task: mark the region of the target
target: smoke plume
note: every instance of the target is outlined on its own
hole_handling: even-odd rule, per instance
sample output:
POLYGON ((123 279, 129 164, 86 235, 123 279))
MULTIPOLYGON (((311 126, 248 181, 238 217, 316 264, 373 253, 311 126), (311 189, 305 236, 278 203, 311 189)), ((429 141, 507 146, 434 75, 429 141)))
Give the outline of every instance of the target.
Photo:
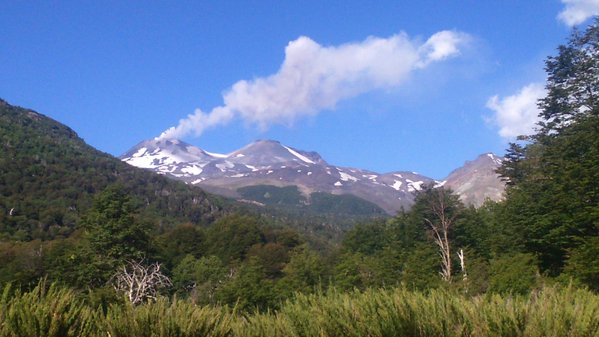
POLYGON ((251 80, 240 80, 222 95, 224 104, 206 112, 199 109, 180 121, 178 125, 163 132, 158 138, 179 138, 189 135, 199 136, 207 129, 226 124, 234 118, 238 117, 263 129, 276 123, 289 125, 302 116, 313 115, 323 110, 332 109, 341 100, 353 97, 369 91, 394 87, 400 84, 415 70, 424 68, 431 64, 459 54, 461 46, 469 41, 469 36, 464 33, 452 31, 442 31, 433 35, 424 43, 413 40, 403 33, 386 38, 370 37, 361 42, 344 44, 337 46, 323 46, 304 36, 290 42, 285 50, 285 59, 278 72, 272 75, 251 80))

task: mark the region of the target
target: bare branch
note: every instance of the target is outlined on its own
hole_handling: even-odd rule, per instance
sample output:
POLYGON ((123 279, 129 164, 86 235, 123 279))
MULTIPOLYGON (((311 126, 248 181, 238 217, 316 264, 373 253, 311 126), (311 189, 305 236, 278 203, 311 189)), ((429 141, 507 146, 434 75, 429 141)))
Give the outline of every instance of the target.
POLYGON ((115 290, 119 292, 123 292, 132 304, 136 305, 151 300, 155 300, 160 290, 172 286, 171 280, 160 271, 161 266, 158 262, 150 265, 144 265, 142 260, 138 261, 130 260, 111 278, 111 282, 115 290))

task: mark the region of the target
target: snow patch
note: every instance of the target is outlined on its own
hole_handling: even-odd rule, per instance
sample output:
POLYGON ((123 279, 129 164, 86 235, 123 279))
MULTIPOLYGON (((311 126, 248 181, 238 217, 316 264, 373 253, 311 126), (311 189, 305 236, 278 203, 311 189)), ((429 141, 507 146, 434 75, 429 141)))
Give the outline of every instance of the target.
POLYGON ((140 148, 137 152, 132 155, 132 157, 140 157, 144 155, 147 151, 147 148, 145 147, 141 147, 143 148, 140 148))
POLYGON ((286 149, 293 155, 303 161, 310 164, 314 164, 316 163, 294 150, 286 146, 282 146, 286 149))
POLYGON ((197 175, 201 174, 203 170, 202 169, 201 167, 194 165, 190 166, 182 167, 181 172, 186 173, 188 173, 192 175, 197 175))
POLYGON ((334 183, 334 186, 340 187, 338 186, 343 186, 343 185, 340 181, 336 181, 338 182, 334 183))
POLYGON ((408 191, 411 192, 418 191, 422 190, 422 184, 424 184, 424 182, 422 181, 414 181, 407 179, 406 178, 406 182, 408 182, 408 191))
POLYGON ((340 178, 343 181, 350 181, 350 180, 355 182, 359 180, 353 176, 350 175, 344 172, 340 171, 339 170, 340 178))
POLYGON ((308 177, 309 176, 312 175, 312 174, 311 170, 310 172, 307 172, 308 177))
POLYGON ((487 156, 497 165, 502 165, 503 161, 502 159, 498 157, 491 153, 488 153, 487 156))
POLYGON ((444 186, 447 182, 446 180, 442 181, 436 181, 436 185, 435 183, 434 188, 436 188, 444 186))
POLYGON ((399 191, 403 183, 402 181, 396 180, 395 180, 393 185, 391 185, 391 187, 398 191, 399 191))
POLYGON ((230 156, 226 154, 214 153, 206 151, 203 151, 207 154, 213 157, 218 158, 227 158, 230 156))

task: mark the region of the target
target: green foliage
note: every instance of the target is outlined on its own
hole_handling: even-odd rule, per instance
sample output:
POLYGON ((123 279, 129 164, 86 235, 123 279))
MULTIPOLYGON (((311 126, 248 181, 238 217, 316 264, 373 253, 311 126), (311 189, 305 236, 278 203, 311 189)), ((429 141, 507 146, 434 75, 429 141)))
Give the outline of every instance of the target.
POLYGON ((93 268, 89 271, 94 275, 94 285, 101 285, 106 282, 115 271, 128 260, 136 260, 147 257, 151 251, 149 232, 149 228, 145 227, 135 219, 135 209, 130 198, 120 185, 113 185, 104 190, 95 197, 93 205, 89 212, 84 217, 83 226, 85 230, 85 237, 89 245, 91 256, 87 257, 91 262, 93 268))
POLYGON ((280 187, 269 185, 256 185, 254 186, 248 186, 237 189, 243 198, 253 200, 268 205, 276 205, 290 207, 299 207, 306 204, 307 202, 306 198, 299 192, 297 186, 290 186, 280 187))
POLYGON ((178 293, 183 296, 188 296, 195 303, 204 304, 216 304, 216 291, 226 282, 230 279, 229 270, 218 257, 214 256, 204 257, 197 259, 191 255, 187 255, 173 270, 173 283, 178 293))
POLYGON ((433 290, 426 294, 399 289, 385 290, 370 290, 365 292, 339 293, 331 290, 325 294, 301 295, 285 303, 279 312, 253 315, 244 320, 235 322, 234 335, 241 336, 425 336, 467 337, 512 336, 596 336, 599 332, 599 298, 585 290, 546 288, 533 296, 502 297, 498 295, 468 299, 444 290, 433 290))
POLYGON ((597 55, 599 48, 599 19, 595 19, 594 23, 589 25, 584 32, 574 30, 567 44, 558 46, 558 55, 549 57, 546 61, 547 85, 548 93, 546 97, 540 101, 542 110, 541 117, 543 118, 541 135, 546 135, 556 132, 561 132, 562 127, 566 127, 574 120, 589 113, 596 115, 599 111, 592 111, 597 109, 599 93, 599 59, 597 55))
POLYGON ((512 238, 515 243, 522 246, 519 250, 537 255, 538 265, 542 272, 554 277, 562 274, 570 252, 577 252, 580 245, 599 235, 597 220, 599 216, 599 109, 597 98, 599 83, 598 63, 599 43, 599 19, 583 32, 575 31, 566 45, 558 47, 558 56, 549 57, 546 63, 548 95, 540 101, 542 122, 540 131, 528 139, 530 143, 523 145, 512 145, 510 155, 499 172, 512 183, 508 189, 504 210, 501 215, 505 231, 513 234, 512 238))
POLYGON ((489 272, 489 290, 493 292, 502 293, 526 294, 539 285, 539 276, 536 259, 529 254, 524 254, 521 253, 513 255, 505 255, 495 258, 490 261, 489 272))
POLYGON ((417 290, 423 290, 431 288, 435 288, 439 286, 441 282, 441 278, 439 274, 439 255, 435 247, 430 244, 418 244, 411 253, 406 256, 404 265, 402 269, 402 274, 401 281, 407 288, 417 290))
POLYGON ((89 337, 200 336, 394 336, 458 336, 463 337, 510 336, 534 337, 547 336, 564 336, 579 337, 596 336, 599 332, 599 296, 588 291, 569 287, 545 287, 533 294, 525 296, 514 295, 504 296, 498 294, 470 298, 445 290, 432 290, 426 293, 414 292, 401 288, 342 293, 332 289, 326 292, 309 295, 298 294, 294 299, 286 301, 278 311, 239 314, 225 307, 203 307, 184 300, 160 298, 156 301, 137 306, 126 303, 110 305, 106 311, 87 304, 71 290, 52 285, 48 288, 42 284, 27 293, 5 287, 0 298, 0 337, 77 336, 89 337))
POLYGON ((217 296, 221 303, 227 304, 238 308, 243 311, 252 311, 256 310, 261 311, 278 307, 280 299, 279 295, 275 293, 274 282, 266 278, 266 272, 256 259, 252 259, 246 264, 242 265, 228 282, 224 284, 217 294, 217 296))
POLYGON ((115 185, 109 187, 95 197, 92 209, 86 214, 83 225, 86 231, 86 235, 92 249, 96 256, 107 259, 112 267, 129 259, 137 259, 142 258, 148 253, 149 245, 149 230, 135 220, 135 210, 130 198, 124 191, 121 186, 115 185))
POLYGON ((290 186, 280 187, 269 185, 245 186, 236 190, 245 198, 256 201, 266 205, 276 206, 286 209, 300 210, 306 212, 316 215, 320 214, 325 215, 364 216, 384 216, 385 212, 376 205, 368 201, 352 195, 337 195, 321 192, 315 192, 310 194, 309 199, 301 194, 297 186, 290 186))
POLYGON ((80 298, 71 290, 53 284, 48 287, 42 282, 29 292, 22 292, 18 290, 12 295, 10 286, 6 287, 0 300, 0 336, 38 337, 42 336, 49 337, 65 337, 69 336, 78 337, 94 336, 96 332, 95 325, 98 317, 93 310, 86 306, 80 298))
POLYGON ((325 267, 325 263, 320 255, 303 245, 293 250, 289 261, 285 266, 283 270, 284 275, 278 285, 279 292, 284 296, 289 296, 291 292, 311 293, 321 286, 325 280, 326 272, 325 267))
POLYGON ((223 259, 226 263, 237 260, 243 260, 250 248, 255 244, 265 242, 264 234, 261 230, 259 220, 254 217, 239 215, 229 215, 221 218, 212 225, 206 232, 206 241, 208 245, 208 254, 218 256, 223 259))
POLYGON ((569 252, 569 257, 565 269, 565 275, 572 277, 579 282, 587 286, 596 292, 599 292, 599 236, 594 236, 588 238, 581 244, 569 252))
POLYGON ((159 254, 163 260, 168 262, 167 266, 172 268, 176 265, 187 255, 191 255, 197 258, 199 258, 205 254, 206 250, 205 234, 203 230, 200 228, 191 224, 184 224, 182 225, 178 225, 174 228, 158 236, 155 240, 159 254))
POLYGON ((386 213, 379 207, 376 204, 350 194, 337 195, 321 192, 315 192, 310 195, 310 205, 309 210, 319 214, 341 214, 353 216, 385 216, 386 213))
POLYGON ((206 307, 199 307, 189 302, 176 300, 170 301, 162 298, 155 302, 137 306, 128 305, 122 306, 112 306, 104 318, 98 322, 100 329, 96 336, 129 337, 152 337, 156 336, 171 337, 190 337, 195 336, 220 337, 231 336, 232 315, 223 309, 206 307))
POLYGON ((368 255, 372 255, 380 251, 384 248, 389 245, 389 241, 388 232, 386 224, 378 222, 367 224, 358 224, 345 234, 342 244, 345 249, 350 251, 368 255))
POLYGON ((19 240, 66 238, 73 232, 82 215, 91 207, 93 196, 111 184, 120 183, 139 205, 142 217, 167 225, 184 221, 202 224, 208 223, 221 213, 222 200, 208 196, 201 190, 131 166, 86 144, 73 130, 37 112, 10 105, 0 99, 0 238, 19 240))

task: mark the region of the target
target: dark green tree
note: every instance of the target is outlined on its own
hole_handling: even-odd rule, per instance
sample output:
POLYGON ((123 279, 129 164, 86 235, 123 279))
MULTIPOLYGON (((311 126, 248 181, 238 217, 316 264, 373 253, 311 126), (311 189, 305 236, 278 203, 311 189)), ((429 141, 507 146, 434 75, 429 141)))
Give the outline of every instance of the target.
POLYGON ((93 257, 98 270, 98 281, 105 281, 116 269, 120 265, 131 259, 140 259, 148 256, 151 251, 149 229, 135 220, 135 208, 131 199, 120 185, 111 185, 96 196, 92 207, 85 217, 83 224, 93 257))
POLYGON ((599 102, 599 17, 583 32, 575 30, 572 34, 567 44, 558 46, 558 55, 549 57, 546 61, 547 85, 548 95, 540 101, 542 123, 541 121, 542 130, 538 136, 546 136, 559 133, 562 128, 567 127, 581 116, 598 115, 597 106, 599 102))
POLYGON ((509 231, 515 234, 514 241, 523 241, 523 251, 537 255, 540 270, 552 276, 558 276, 567 262, 569 252, 574 252, 587 238, 599 235, 598 217, 599 213, 599 109, 597 97, 599 86, 599 21, 596 20, 584 33, 574 32, 567 44, 559 47, 557 56, 549 57, 546 63, 547 80, 547 96, 540 101, 541 113, 540 131, 529 139, 529 143, 521 147, 512 146, 514 155, 508 158, 500 171, 512 184, 507 191, 504 222, 514 228, 509 231))

